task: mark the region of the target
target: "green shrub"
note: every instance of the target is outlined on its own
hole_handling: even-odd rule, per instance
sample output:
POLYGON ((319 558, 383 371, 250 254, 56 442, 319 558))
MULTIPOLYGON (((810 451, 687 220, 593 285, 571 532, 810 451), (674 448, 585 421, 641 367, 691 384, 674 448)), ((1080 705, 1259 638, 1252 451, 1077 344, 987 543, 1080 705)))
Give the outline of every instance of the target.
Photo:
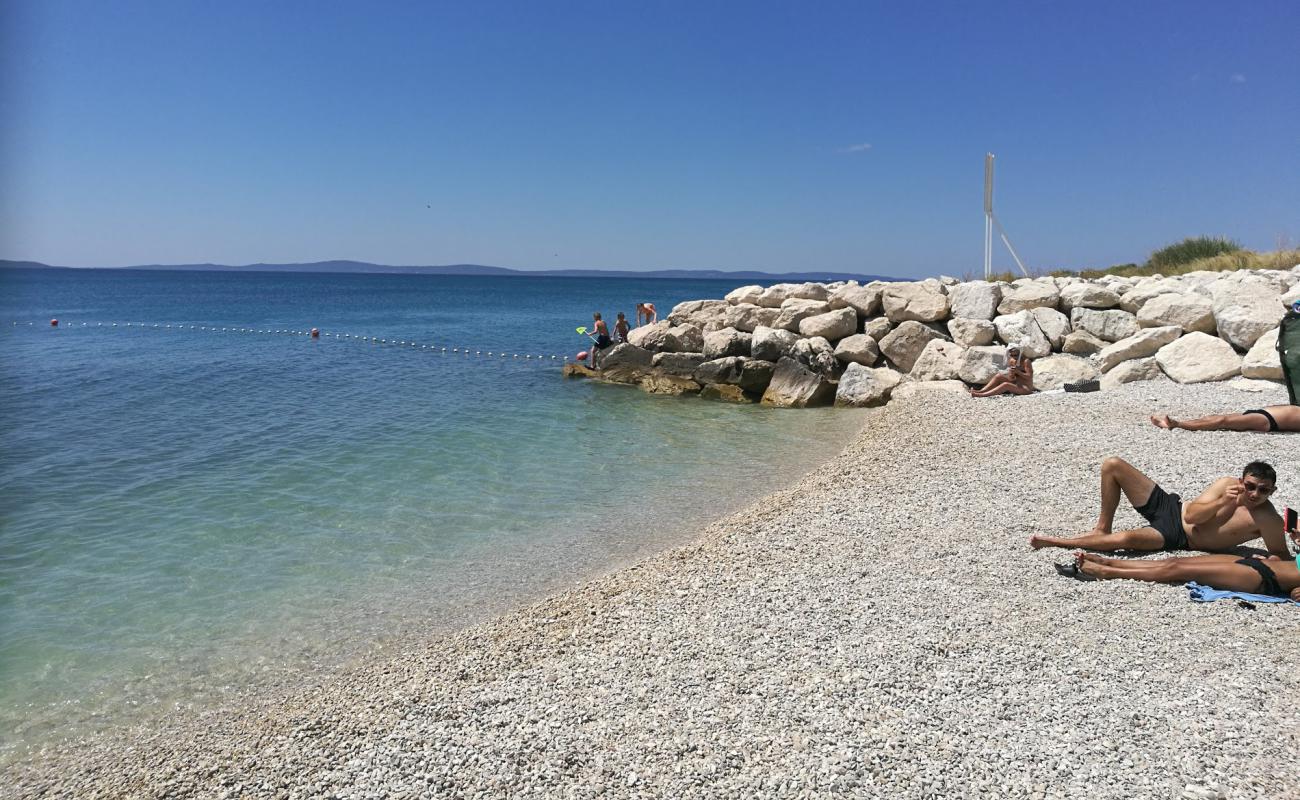
POLYGON ((1158 271, 1180 266, 1197 260, 1211 258, 1222 254, 1240 251, 1242 247, 1238 242, 1224 237, 1199 236, 1186 239, 1153 252, 1147 262, 1146 266, 1158 271))

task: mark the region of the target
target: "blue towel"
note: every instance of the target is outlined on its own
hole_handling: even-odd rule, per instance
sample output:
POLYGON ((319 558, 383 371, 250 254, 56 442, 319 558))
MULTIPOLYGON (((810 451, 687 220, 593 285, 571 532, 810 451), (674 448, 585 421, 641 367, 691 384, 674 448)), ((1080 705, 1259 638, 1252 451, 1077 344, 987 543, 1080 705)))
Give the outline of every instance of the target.
POLYGON ((1294 605, 1300 605, 1287 597, 1221 590, 1199 584, 1193 581, 1185 584, 1189 591, 1191 600, 1198 602, 1210 602, 1222 599, 1236 599, 1243 600, 1253 603, 1288 603, 1294 605))

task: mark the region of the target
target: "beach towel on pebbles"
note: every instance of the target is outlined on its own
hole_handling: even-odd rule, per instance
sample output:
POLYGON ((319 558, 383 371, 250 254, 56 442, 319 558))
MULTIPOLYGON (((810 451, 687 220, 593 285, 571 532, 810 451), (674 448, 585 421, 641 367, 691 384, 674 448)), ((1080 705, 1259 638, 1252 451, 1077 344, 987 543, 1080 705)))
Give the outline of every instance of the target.
POLYGON ((1189 591, 1189 599, 1196 602, 1210 602, 1222 599, 1234 599, 1243 600, 1253 603, 1283 603, 1300 606, 1300 604, 1286 597, 1221 590, 1199 584, 1193 581, 1185 584, 1189 591))

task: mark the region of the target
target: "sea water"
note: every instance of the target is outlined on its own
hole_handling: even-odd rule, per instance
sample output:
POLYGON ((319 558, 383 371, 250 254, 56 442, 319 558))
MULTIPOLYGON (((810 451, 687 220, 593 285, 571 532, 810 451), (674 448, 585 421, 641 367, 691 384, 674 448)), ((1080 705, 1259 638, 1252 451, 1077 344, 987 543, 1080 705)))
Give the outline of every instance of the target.
POLYGON ((132 722, 175 708, 226 702, 248 690, 319 675, 369 651, 470 623, 685 540, 704 522, 789 482, 828 457, 863 424, 859 413, 833 409, 790 411, 648 395, 636 389, 560 378, 561 361, 589 344, 576 330, 598 309, 610 320, 645 299, 665 311, 681 300, 723 296, 735 281, 12 269, 0 271, 0 745, 10 758, 34 743, 132 722))

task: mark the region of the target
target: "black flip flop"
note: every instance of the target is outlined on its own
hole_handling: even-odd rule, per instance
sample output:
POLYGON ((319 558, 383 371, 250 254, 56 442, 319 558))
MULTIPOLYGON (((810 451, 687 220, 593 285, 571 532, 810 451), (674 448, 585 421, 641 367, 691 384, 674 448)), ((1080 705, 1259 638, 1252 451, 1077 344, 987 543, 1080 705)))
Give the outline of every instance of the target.
POLYGON ((1099 580, 1094 576, 1088 575, 1080 570, 1077 561, 1066 564, 1055 563, 1054 566, 1059 575, 1065 576, 1081 582, 1087 582, 1099 580))

